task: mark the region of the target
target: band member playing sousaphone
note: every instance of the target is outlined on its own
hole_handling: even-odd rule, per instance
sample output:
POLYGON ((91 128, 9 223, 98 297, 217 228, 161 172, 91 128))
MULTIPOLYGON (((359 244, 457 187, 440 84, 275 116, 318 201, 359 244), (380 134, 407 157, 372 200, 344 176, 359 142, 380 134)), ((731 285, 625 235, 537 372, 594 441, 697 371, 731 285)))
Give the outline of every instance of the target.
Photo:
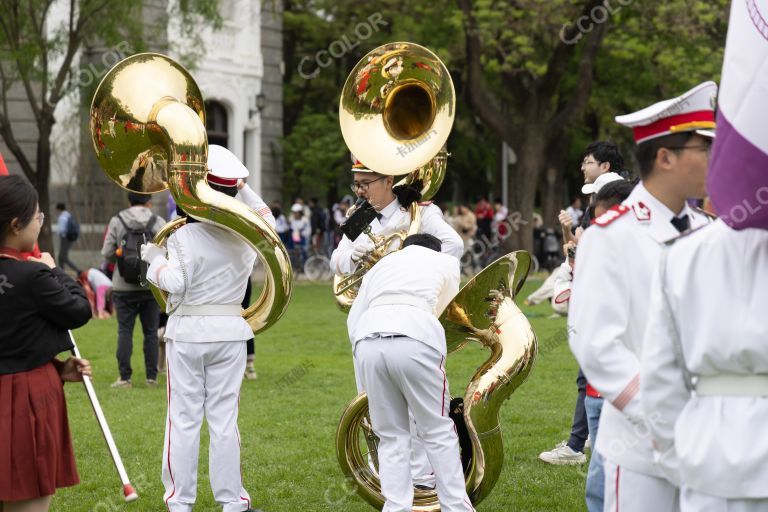
MULTIPOLYGON (((205 415, 210 433, 210 481, 215 500, 227 512, 251 511, 251 497, 242 485, 239 436, 237 424, 239 394, 246 363, 246 341, 252 338, 253 331, 242 315, 241 305, 257 253, 248 243, 233 233, 214 224, 199 222, 187 215, 187 223, 168 238, 167 251, 155 244, 144 244, 141 257, 148 263, 147 280, 169 293, 168 308, 169 318, 165 333, 168 381, 168 416, 164 445, 162 477, 165 488, 164 501, 170 511, 189 511, 195 502, 200 429, 205 415)), ((234 198, 238 191, 238 182, 248 177, 248 169, 227 149, 210 147, 208 183, 213 189, 234 198)), ((264 217, 269 210, 256 193, 243 187, 244 199, 264 217)))

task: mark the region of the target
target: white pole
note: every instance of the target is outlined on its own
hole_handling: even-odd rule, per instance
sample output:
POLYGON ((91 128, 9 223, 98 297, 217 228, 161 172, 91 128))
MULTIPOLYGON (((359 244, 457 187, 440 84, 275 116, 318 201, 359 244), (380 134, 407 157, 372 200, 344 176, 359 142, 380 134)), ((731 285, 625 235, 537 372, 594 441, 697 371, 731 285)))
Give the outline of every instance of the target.
MULTIPOLYGON (((122 484, 125 501, 130 502, 138 499, 138 494, 130 482, 103 412, 95 392, 91 378, 88 376, 83 375, 83 381, 87 394, 112 458, 122 484)), ((72 354, 78 359, 82 358, 79 351, 71 331, 68 332, 73 345, 72 354)))

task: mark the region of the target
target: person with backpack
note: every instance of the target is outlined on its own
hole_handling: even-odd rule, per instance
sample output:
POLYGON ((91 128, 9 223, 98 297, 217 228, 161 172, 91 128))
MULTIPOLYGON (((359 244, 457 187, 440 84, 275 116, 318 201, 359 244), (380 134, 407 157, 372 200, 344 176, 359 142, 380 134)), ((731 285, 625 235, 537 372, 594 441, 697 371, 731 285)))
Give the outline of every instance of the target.
POLYGON ((70 267, 79 275, 81 271, 69 258, 69 250, 72 244, 78 240, 80 232, 80 226, 70 212, 66 208, 65 203, 57 203, 56 210, 59 212, 57 222, 58 234, 60 242, 59 251, 59 265, 63 271, 66 264, 70 267))
POLYGON ((137 315, 140 320, 144 337, 144 355, 147 387, 157 387, 157 379, 159 308, 150 290, 141 286, 141 260, 138 247, 145 242, 150 242, 167 221, 151 212, 151 195, 130 192, 128 196, 130 207, 121 211, 110 220, 101 253, 107 261, 116 263, 112 279, 113 289, 112 296, 118 322, 117 358, 120 377, 111 386, 117 388, 132 388, 131 358, 133 347, 133 331, 137 315))

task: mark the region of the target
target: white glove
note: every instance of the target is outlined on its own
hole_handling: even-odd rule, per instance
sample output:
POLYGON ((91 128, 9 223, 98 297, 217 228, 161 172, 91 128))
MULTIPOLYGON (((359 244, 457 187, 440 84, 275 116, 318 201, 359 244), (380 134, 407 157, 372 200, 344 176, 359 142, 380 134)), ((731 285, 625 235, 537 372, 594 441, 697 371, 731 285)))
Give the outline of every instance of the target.
POLYGON ((141 259, 146 262, 150 264, 157 258, 166 256, 166 249, 157 245, 153 243, 146 243, 141 246, 141 259))
POLYGON ((374 244, 370 237, 367 234, 363 233, 356 240, 353 245, 351 257, 351 261, 356 264, 369 253, 374 249, 374 244))

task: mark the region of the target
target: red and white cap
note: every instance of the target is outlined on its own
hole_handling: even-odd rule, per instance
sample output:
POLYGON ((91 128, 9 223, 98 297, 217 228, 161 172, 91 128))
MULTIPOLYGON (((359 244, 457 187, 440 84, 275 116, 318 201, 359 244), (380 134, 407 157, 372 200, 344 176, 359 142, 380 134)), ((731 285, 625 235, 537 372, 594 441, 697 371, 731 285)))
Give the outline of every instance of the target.
POLYGON ((351 170, 352 172, 373 173, 375 173, 368 168, 357 159, 354 155, 350 153, 350 156, 353 163, 351 170))
POLYGON ((706 137, 714 137, 716 100, 718 88, 716 82, 708 81, 697 86, 676 98, 665 100, 633 113, 615 117, 617 123, 633 128, 635 142, 638 144, 659 137, 681 132, 692 131, 706 137))
POLYGON ((227 149, 218 145, 209 145, 207 166, 209 171, 207 175, 208 182, 214 184, 232 187, 236 186, 239 179, 246 179, 249 175, 249 171, 235 155, 227 149))

